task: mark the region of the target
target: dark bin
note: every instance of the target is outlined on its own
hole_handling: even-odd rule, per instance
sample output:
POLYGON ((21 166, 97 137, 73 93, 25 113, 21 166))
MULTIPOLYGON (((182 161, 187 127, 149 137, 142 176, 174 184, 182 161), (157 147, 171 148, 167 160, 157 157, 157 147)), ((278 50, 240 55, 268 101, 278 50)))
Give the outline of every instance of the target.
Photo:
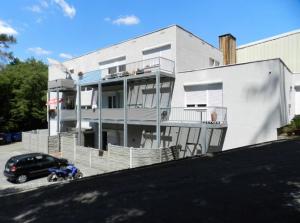
POLYGON ((12 134, 10 133, 5 133, 4 137, 5 139, 5 143, 11 143, 12 141, 12 134))
POLYGON ((22 140, 22 136, 21 132, 14 132, 16 133, 12 133, 12 141, 14 142, 18 142, 22 140))

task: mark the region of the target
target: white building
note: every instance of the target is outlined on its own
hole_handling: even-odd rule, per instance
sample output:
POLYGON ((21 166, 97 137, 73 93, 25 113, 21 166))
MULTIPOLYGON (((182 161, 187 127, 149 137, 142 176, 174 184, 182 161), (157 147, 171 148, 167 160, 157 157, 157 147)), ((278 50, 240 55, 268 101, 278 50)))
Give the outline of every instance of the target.
POLYGON ((107 143, 140 148, 157 148, 181 145, 183 154, 195 154, 196 149, 204 153, 208 150, 217 151, 277 139, 277 128, 287 124, 295 113, 295 83, 300 80, 286 66, 280 59, 274 59, 226 66, 222 66, 223 57, 222 52, 193 34, 178 26, 174 25, 67 61, 62 64, 70 71, 72 80, 68 79, 59 66, 49 66, 49 97, 53 103, 49 107, 49 129, 51 136, 60 132, 76 131, 81 133, 78 144, 102 149, 106 148, 107 143))
MULTIPOLYGON (((293 73, 298 74, 300 73, 300 30, 295 30, 290 32, 289 32, 278 35, 268 38, 249 43, 244 45, 238 46, 236 51, 237 55, 237 63, 243 63, 253 61, 280 58, 293 73)), ((292 103, 292 108, 296 114, 300 114, 300 86, 299 75, 294 75, 294 87, 293 91, 295 91, 295 103, 292 103)))

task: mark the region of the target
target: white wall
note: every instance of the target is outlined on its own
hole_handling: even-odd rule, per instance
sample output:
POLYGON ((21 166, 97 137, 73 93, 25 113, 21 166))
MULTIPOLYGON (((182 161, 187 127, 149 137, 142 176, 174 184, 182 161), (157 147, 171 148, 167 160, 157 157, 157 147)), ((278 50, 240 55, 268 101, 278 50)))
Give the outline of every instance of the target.
MULTIPOLYGON (((74 69, 74 73, 78 74, 80 71, 84 73, 92 71, 99 69, 99 62, 108 60, 117 57, 126 56, 126 63, 129 63, 139 61, 143 59, 143 55, 142 51, 145 49, 161 45, 167 44, 171 44, 171 52, 168 59, 174 60, 175 62, 176 55, 175 51, 176 47, 176 26, 172 26, 167 28, 136 38, 93 52, 64 62, 63 64, 70 69, 74 69)), ((49 67, 49 80, 52 80, 60 78, 65 78, 65 73, 58 74, 57 69, 49 67)))
MULTIPOLYGON (((207 69, 191 72, 179 73, 176 78, 173 96, 172 106, 177 107, 184 107, 184 91, 183 84, 188 83, 218 82, 222 80, 223 86, 223 104, 228 109, 227 114, 228 128, 223 149, 228 149, 248 145, 277 139, 277 134, 276 129, 281 126, 287 124, 286 109, 286 104, 284 104, 283 96, 282 77, 292 75, 287 71, 283 71, 280 60, 265 61, 207 69)), ((290 81, 285 80, 288 86, 290 81)))
POLYGON ((209 58, 213 58, 215 60, 219 61, 222 66, 223 60, 223 56, 222 52, 218 49, 200 39, 196 36, 186 31, 179 27, 177 27, 177 31, 176 35, 177 37, 176 60, 176 72, 180 72, 188 70, 198 69, 210 67, 209 62, 209 58))

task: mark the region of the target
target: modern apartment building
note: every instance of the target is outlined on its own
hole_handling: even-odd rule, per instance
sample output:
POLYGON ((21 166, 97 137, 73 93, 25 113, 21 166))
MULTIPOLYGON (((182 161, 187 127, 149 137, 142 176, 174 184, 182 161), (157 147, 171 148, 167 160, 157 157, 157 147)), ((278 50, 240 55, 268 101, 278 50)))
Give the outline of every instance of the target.
POLYGON ((223 55, 221 51, 180 26, 175 25, 98 50, 64 62, 67 72, 63 72, 62 66, 53 64, 49 66, 48 103, 49 114, 48 119, 50 135, 65 132, 78 132, 78 144, 106 150, 108 143, 128 147, 153 149, 174 146, 180 146, 183 156, 210 151, 217 151, 277 139, 276 129, 288 123, 295 114, 294 106, 295 102, 294 82, 295 76, 280 59, 274 59, 223 66, 223 55))

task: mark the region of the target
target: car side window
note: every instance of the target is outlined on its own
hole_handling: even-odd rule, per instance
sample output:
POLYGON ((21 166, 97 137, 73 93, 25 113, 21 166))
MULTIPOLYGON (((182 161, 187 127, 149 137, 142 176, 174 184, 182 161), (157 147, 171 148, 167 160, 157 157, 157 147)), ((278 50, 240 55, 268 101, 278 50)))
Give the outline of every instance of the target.
POLYGON ((18 166, 30 166, 35 164, 35 160, 34 157, 28 157, 24 158, 20 160, 19 159, 18 166))
POLYGON ((37 155, 39 156, 35 156, 36 162, 38 163, 42 163, 43 161, 43 156, 41 155, 37 155))
POLYGON ((45 162, 47 162, 51 163, 55 161, 55 159, 53 157, 45 155, 43 158, 45 162))

